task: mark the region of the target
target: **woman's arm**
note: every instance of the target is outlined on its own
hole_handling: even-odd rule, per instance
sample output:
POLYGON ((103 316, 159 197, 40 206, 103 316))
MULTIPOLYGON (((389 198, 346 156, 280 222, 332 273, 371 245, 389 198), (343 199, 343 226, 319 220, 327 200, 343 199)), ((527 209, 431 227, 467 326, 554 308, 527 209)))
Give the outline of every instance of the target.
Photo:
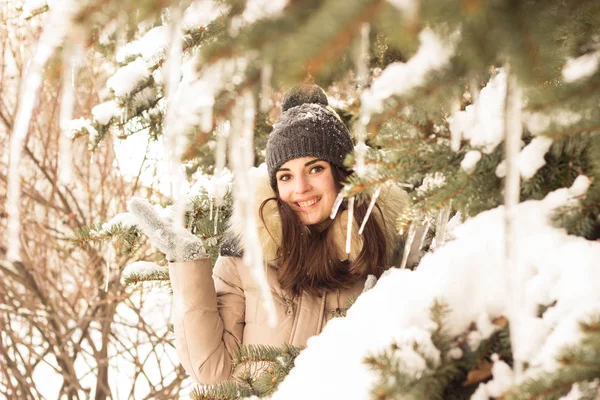
POLYGON ((169 270, 173 293, 175 340, 176 348, 180 361, 188 373, 200 384, 209 384, 229 379, 232 372, 232 355, 242 343, 245 313, 245 299, 238 272, 236 258, 232 257, 219 257, 212 271, 209 258, 186 262, 170 263, 169 270))

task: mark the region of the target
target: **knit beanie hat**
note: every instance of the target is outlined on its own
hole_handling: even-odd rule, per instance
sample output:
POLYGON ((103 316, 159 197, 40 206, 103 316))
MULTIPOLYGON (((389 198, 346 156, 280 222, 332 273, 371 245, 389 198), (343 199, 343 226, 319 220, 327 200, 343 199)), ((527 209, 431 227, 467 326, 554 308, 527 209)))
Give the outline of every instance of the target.
POLYGON ((315 157, 326 161, 339 167, 344 168, 343 162, 346 155, 353 150, 353 144, 348 130, 335 111, 328 106, 328 101, 324 91, 319 86, 306 84, 294 87, 285 93, 282 104, 282 111, 269 136, 266 149, 266 160, 271 186, 276 190, 276 173, 279 168, 288 161, 296 158, 307 157, 315 157))

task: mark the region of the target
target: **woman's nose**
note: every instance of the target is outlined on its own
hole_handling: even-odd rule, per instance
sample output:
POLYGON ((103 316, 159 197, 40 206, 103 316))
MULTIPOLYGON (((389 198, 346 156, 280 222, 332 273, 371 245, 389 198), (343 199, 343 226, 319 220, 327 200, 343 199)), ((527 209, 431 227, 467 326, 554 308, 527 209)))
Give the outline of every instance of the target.
POLYGON ((299 176, 296 181, 296 185, 295 190, 298 193, 303 193, 308 192, 312 188, 309 182, 309 180, 302 176, 299 176))

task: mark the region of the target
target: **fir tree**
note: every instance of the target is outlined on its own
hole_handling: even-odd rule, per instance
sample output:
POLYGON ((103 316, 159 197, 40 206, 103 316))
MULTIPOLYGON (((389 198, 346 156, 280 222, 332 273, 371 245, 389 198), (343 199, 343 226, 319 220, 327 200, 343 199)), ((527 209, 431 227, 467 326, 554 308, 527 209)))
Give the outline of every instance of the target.
MULTIPOLYGON (((569 1, 387 1, 361 0, 293 1, 252 12, 255 3, 226 0, 203 5, 160 1, 126 1, 105 1, 100 9, 94 1, 79 3, 72 20, 86 32, 86 40, 112 59, 119 41, 142 40, 151 30, 133 28, 143 20, 151 27, 169 27, 179 41, 168 41, 148 55, 141 44, 123 52, 102 108, 74 136, 90 136, 91 150, 101 146, 107 134, 125 137, 146 129, 153 139, 174 133, 187 139, 185 148, 171 147, 187 168, 188 177, 197 171, 210 175, 225 164, 225 127, 242 130, 244 110, 258 111, 252 123, 256 166, 264 159, 264 143, 273 123, 282 90, 297 82, 312 81, 328 88, 337 109, 357 137, 357 149, 345 162, 356 171, 344 186, 343 195, 363 199, 366 193, 373 195, 382 184, 395 183, 406 187, 412 198, 411 210, 395 224, 413 241, 416 226, 436 228, 436 246, 441 246, 448 215, 459 214, 468 218, 503 204, 507 151, 502 147, 508 111, 517 108, 523 148, 518 157, 520 200, 540 199, 555 189, 571 186, 578 176, 586 176, 591 183, 584 196, 555 212, 555 224, 591 241, 600 239, 600 68, 600 4, 597 0, 569 1), (179 79, 179 70, 173 71, 173 49, 180 52, 187 67, 179 92, 170 95, 170 78, 179 79), (111 30, 103 24, 118 15, 123 25, 111 30)), ((373 391, 374 398, 396 398, 412 393, 414 398, 469 398, 475 383, 488 379, 491 353, 500 353, 500 358, 512 363, 505 327, 474 352, 465 352, 459 361, 447 357, 449 343, 458 339, 443 337, 443 305, 437 304, 431 309, 440 328, 431 339, 443 356, 439 364, 427 359, 429 373, 417 378, 404 374, 393 343, 387 352, 366 359, 383 377, 373 391)), ((540 380, 528 381, 506 393, 505 398, 556 398, 567 393, 575 382, 584 386, 598 377, 598 355, 597 321, 581 324, 584 339, 560 358, 565 368, 540 380)), ((221 223, 217 233, 212 232, 210 197, 202 192, 186 215, 186 225, 208 243, 214 258, 225 224, 221 223)), ((136 252, 140 235, 137 229, 118 225, 104 230, 92 227, 73 239, 81 244, 90 240, 114 240, 123 252, 136 252)), ((275 386, 260 377, 241 386, 223 385, 205 399, 269 393, 275 386)), ((268 371, 279 382, 289 369, 268 371)), ((269 359, 287 349, 261 349, 270 352, 269 359)), ((231 209, 230 200, 224 204, 224 221, 231 209)))

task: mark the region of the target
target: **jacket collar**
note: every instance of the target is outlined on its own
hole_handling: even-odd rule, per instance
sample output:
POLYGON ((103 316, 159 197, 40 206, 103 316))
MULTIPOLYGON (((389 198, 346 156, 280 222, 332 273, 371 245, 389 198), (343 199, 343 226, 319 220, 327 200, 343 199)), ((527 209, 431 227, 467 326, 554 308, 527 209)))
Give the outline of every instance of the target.
MULTIPOLYGON (((267 202, 263 208, 264 222, 260 217, 260 206, 266 199, 276 197, 275 193, 271 187, 266 165, 262 164, 257 168, 253 168, 250 172, 250 178, 254 185, 254 191, 253 198, 258 230, 258 235, 263 254, 263 259, 272 265, 277 255, 277 250, 281 241, 282 235, 281 218, 275 201, 267 202)), ((373 212, 369 218, 377 218, 384 230, 384 234, 387 240, 388 259, 393 259, 395 254, 401 253, 403 244, 402 236, 396 231, 396 222, 398 218, 408 205, 408 196, 402 189, 395 185, 389 185, 382 188, 377 203, 383 213, 373 212)), ((362 248, 362 236, 358 234, 359 224, 353 220, 351 243, 351 251, 348 255, 345 250, 346 244, 348 212, 344 210, 339 212, 336 218, 332 220, 329 229, 334 229, 335 241, 340 259, 354 261, 362 248)), ((244 229, 244 222, 242 213, 235 208, 229 222, 228 234, 231 234, 239 240, 244 229)))

